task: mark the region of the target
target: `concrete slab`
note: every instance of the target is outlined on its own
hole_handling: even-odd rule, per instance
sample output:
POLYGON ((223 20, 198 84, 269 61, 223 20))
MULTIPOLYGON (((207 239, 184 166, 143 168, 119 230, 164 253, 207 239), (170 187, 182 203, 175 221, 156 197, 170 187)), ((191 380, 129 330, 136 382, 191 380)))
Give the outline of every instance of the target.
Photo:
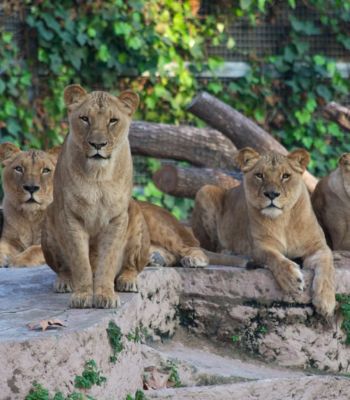
POLYGON ((116 310, 100 310, 93 309, 81 310, 67 309, 69 295, 54 293, 52 287, 55 274, 47 267, 26 269, 0 269, 0 360, 5 367, 0 375, 1 400, 23 400, 28 393, 33 381, 39 382, 53 393, 57 390, 67 394, 74 390, 74 377, 81 374, 86 361, 94 359, 102 373, 108 379, 102 387, 95 387, 86 393, 101 399, 124 399, 128 393, 133 393, 142 386, 143 364, 141 354, 140 344, 130 341, 124 336, 122 340, 125 349, 120 353, 116 365, 108 361, 112 352, 107 336, 106 329, 111 319, 119 326, 123 334, 127 335, 140 325, 147 327, 150 334, 156 335, 173 333, 177 322, 175 312, 179 299, 181 281, 174 269, 149 268, 139 276, 140 294, 121 294, 122 306, 116 310), (68 326, 55 331, 32 331, 27 328, 27 323, 55 317, 61 320, 68 326))

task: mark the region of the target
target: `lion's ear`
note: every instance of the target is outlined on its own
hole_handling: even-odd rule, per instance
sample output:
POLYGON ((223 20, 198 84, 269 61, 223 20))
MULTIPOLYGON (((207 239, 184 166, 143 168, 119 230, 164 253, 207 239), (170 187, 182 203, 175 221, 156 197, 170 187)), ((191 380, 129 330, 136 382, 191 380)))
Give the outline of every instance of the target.
POLYGON ((247 172, 252 169, 260 158, 260 154, 253 149, 249 147, 245 147, 238 152, 235 157, 235 162, 242 172, 247 172))
POLYGON ((6 142, 1 144, 0 145, 0 163, 1 161, 2 165, 5 165, 5 161, 9 159, 13 155, 16 153, 20 152, 20 150, 17 146, 12 143, 8 142, 6 142))
POLYGON ((338 161, 338 165, 349 166, 350 164, 350 153, 345 153, 341 155, 338 161))
POLYGON ((57 159, 61 151, 62 146, 58 145, 60 146, 56 146, 48 150, 47 149, 47 153, 54 157, 55 161, 57 161, 57 159))
POLYGON ((123 104, 125 109, 129 116, 131 116, 136 110, 139 104, 139 96, 134 92, 130 90, 126 90, 121 93, 118 97, 118 98, 123 104))
POLYGON ((310 161, 310 156, 308 152, 304 149, 297 149, 293 151, 287 155, 288 159, 292 161, 292 165, 297 172, 303 173, 306 169, 310 161))
POLYGON ((74 84, 67 86, 64 90, 64 101, 66 106, 68 107, 73 104, 81 102, 87 94, 87 92, 80 85, 76 84, 74 84))

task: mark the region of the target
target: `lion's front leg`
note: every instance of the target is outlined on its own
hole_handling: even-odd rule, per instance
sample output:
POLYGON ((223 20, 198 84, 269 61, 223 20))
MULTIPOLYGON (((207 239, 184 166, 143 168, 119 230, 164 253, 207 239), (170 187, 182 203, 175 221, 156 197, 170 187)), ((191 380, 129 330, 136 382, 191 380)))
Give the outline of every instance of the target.
MULTIPOLYGON (((81 229, 81 227, 78 222, 72 221, 68 224, 62 225, 60 231, 66 237, 56 238, 61 245, 60 252, 64 255, 65 259, 64 262, 70 272, 69 276, 72 292, 70 303, 70 307, 75 308, 91 308, 93 304, 93 280, 92 271, 89 259, 89 239, 87 233, 81 229)), ((64 273, 64 271, 56 271, 60 276, 60 272, 64 273)))
POLYGON ((335 300, 335 272, 332 253, 329 248, 323 248, 315 252, 304 259, 304 264, 305 268, 314 269, 315 272, 312 287, 313 296, 312 297, 312 301, 318 313, 327 318, 331 317, 333 315, 336 303, 335 300))
POLYGON ((130 204, 128 213, 129 215, 129 219, 126 242, 123 259, 123 263, 121 273, 117 278, 116 285, 118 291, 133 292, 138 292, 137 281, 137 276, 144 268, 149 260, 150 244, 150 237, 149 230, 139 205, 133 201, 130 204))
POLYGON ((279 285, 283 290, 285 292, 290 294, 294 297, 298 296, 304 289, 304 282, 303 275, 298 265, 284 256, 283 254, 271 248, 255 248, 253 257, 255 261, 266 266, 271 271, 279 285))
POLYGON ((31 267, 40 265, 45 264, 45 261, 41 246, 42 245, 32 245, 22 252, 16 255, 11 257, 8 264, 9 267, 31 267))
POLYGON ((91 259, 92 265, 94 272, 94 298, 93 302, 95 307, 100 308, 113 308, 120 305, 120 300, 118 295, 114 289, 114 281, 122 266, 124 249, 125 247, 128 218, 127 213, 111 221, 100 233, 96 239, 94 250, 95 253, 91 259))

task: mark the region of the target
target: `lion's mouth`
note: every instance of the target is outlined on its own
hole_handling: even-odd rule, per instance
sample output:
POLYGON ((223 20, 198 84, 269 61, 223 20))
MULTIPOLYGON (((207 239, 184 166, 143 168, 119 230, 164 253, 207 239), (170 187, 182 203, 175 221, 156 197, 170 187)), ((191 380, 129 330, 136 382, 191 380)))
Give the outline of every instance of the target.
POLYGON ((283 208, 279 207, 272 202, 266 207, 264 208, 267 209, 275 208, 279 210, 280 210, 283 208))
POLYGON ((31 197, 25 202, 31 204, 33 203, 38 204, 40 204, 37 200, 32 197, 31 197))
POLYGON ((99 160, 106 160, 110 158, 111 157, 106 157, 101 155, 100 153, 98 153, 94 154, 95 155, 89 157, 90 159, 99 160))

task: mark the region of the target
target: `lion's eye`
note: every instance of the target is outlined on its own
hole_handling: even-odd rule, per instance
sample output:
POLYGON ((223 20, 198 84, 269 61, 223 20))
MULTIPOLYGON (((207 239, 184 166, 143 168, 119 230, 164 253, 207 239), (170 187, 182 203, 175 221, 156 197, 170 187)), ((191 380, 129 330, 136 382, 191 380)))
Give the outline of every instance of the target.
POLYGON ((115 118, 111 118, 109 122, 111 125, 115 124, 119 122, 119 119, 115 118))
POLYGON ((14 170, 17 172, 22 174, 24 171, 22 167, 20 166, 16 166, 15 168, 14 166, 14 170))
POLYGON ((51 172, 51 169, 47 168, 43 168, 42 172, 43 174, 47 174, 51 172))
POLYGON ((86 116, 80 116, 80 119, 86 123, 89 123, 89 118, 86 116))
POLYGON ((282 180, 285 180, 289 179, 291 175, 288 173, 284 173, 282 176, 282 180))
POLYGON ((263 178, 263 174, 261 173, 256 173, 255 175, 257 179, 262 180, 263 178))

